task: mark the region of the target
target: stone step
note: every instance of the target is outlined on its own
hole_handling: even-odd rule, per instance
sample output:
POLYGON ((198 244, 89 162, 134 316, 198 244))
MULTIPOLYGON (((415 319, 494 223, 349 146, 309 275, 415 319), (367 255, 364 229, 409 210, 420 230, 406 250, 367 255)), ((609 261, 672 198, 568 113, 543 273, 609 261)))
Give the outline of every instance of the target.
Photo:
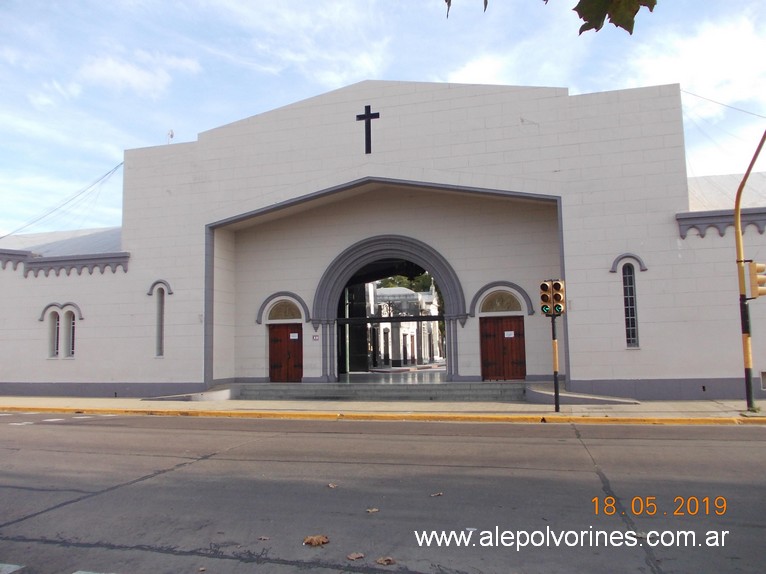
POLYGON ((244 400, 345 400, 368 401, 407 401, 520 402, 525 400, 525 382, 489 382, 421 384, 341 383, 253 383, 240 385, 236 398, 244 400))

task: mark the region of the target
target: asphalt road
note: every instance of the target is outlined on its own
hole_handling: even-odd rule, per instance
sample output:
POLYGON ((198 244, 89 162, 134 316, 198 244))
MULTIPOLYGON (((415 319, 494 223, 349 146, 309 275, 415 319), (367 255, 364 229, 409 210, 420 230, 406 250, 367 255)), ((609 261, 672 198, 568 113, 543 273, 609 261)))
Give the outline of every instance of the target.
POLYGON ((616 573, 765 572, 766 566, 766 427, 619 426, 295 421, 137 416, 101 416, 0 413, 0 573, 38 574, 107 573, 342 573, 616 573), (450 547, 418 544, 418 537, 435 532, 453 536, 450 547), (325 535, 330 542, 314 547, 302 543, 308 535, 325 535), (392 558, 394 564, 378 564, 381 558, 392 558))

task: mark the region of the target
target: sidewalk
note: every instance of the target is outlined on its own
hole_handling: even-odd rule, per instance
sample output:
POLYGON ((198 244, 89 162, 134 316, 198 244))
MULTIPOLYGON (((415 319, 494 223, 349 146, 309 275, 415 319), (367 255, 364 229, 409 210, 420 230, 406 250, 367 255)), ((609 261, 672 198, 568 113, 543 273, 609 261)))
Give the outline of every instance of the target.
POLYGON ((676 425, 766 425, 766 413, 747 413, 745 400, 667 401, 649 401, 641 403, 605 404, 567 404, 562 401, 560 412, 556 413, 552 404, 489 402, 482 403, 413 401, 401 402, 309 401, 193 400, 156 399, 0 396, 0 412, 32 412, 217 417, 276 419, 460 422, 545 423, 676 425))

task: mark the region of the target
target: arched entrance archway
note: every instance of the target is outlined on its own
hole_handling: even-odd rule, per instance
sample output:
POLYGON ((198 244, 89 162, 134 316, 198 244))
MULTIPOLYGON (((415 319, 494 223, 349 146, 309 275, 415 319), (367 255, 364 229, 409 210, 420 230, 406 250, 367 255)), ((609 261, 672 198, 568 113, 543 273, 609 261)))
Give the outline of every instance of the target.
POLYGON ((447 260, 433 248, 417 239, 396 235, 382 235, 363 240, 347 248, 334 259, 323 274, 316 290, 312 314, 312 322, 316 330, 321 329, 322 353, 322 377, 327 381, 338 381, 336 358, 336 335, 338 302, 349 280, 363 267, 381 259, 399 259, 411 262, 429 271, 441 289, 444 303, 447 372, 446 377, 449 382, 459 373, 457 361, 457 323, 464 324, 467 316, 464 293, 457 274, 447 260))

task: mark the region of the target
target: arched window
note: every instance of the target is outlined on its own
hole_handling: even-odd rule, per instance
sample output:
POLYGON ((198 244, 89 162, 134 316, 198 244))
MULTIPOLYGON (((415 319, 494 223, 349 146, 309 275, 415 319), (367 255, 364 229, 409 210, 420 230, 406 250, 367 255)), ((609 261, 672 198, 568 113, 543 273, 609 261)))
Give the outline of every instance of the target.
POLYGON ((49 314, 49 358, 58 358, 60 351, 59 345, 60 343, 60 323, 61 319, 59 313, 54 311, 49 314))
POLYGON ((280 300, 272 306, 268 313, 268 321, 300 320, 302 316, 300 309, 294 302, 287 300, 280 300))
POLYGON ((73 311, 69 310, 64 313, 63 319, 64 337, 64 342, 63 349, 65 357, 73 358, 75 354, 76 317, 73 311))
POLYGON ((156 328, 155 351, 155 355, 158 357, 164 357, 164 335, 165 313, 165 289, 162 287, 158 287, 156 291, 156 328))
POLYGON ((164 356, 165 325, 166 305, 166 296, 174 293, 169 283, 166 280, 160 279, 154 282, 150 287, 147 293, 148 296, 156 296, 155 305, 155 357, 159 358, 164 356))
POLYGON ((622 268, 623 299, 624 305, 625 325, 626 343, 629 348, 639 348, 636 292, 635 269, 631 263, 625 263, 622 268))
POLYGON ((522 308, 521 304, 517 297, 507 291, 502 291, 498 290, 491 293, 482 301, 480 311, 482 313, 494 313, 521 312, 522 308))
POLYGON ((47 329, 48 353, 49 358, 73 358, 75 354, 76 332, 76 324, 78 320, 82 320, 83 316, 80 307, 75 303, 70 301, 62 304, 55 302, 48 304, 41 313, 38 320, 42 322, 48 321, 47 329))

